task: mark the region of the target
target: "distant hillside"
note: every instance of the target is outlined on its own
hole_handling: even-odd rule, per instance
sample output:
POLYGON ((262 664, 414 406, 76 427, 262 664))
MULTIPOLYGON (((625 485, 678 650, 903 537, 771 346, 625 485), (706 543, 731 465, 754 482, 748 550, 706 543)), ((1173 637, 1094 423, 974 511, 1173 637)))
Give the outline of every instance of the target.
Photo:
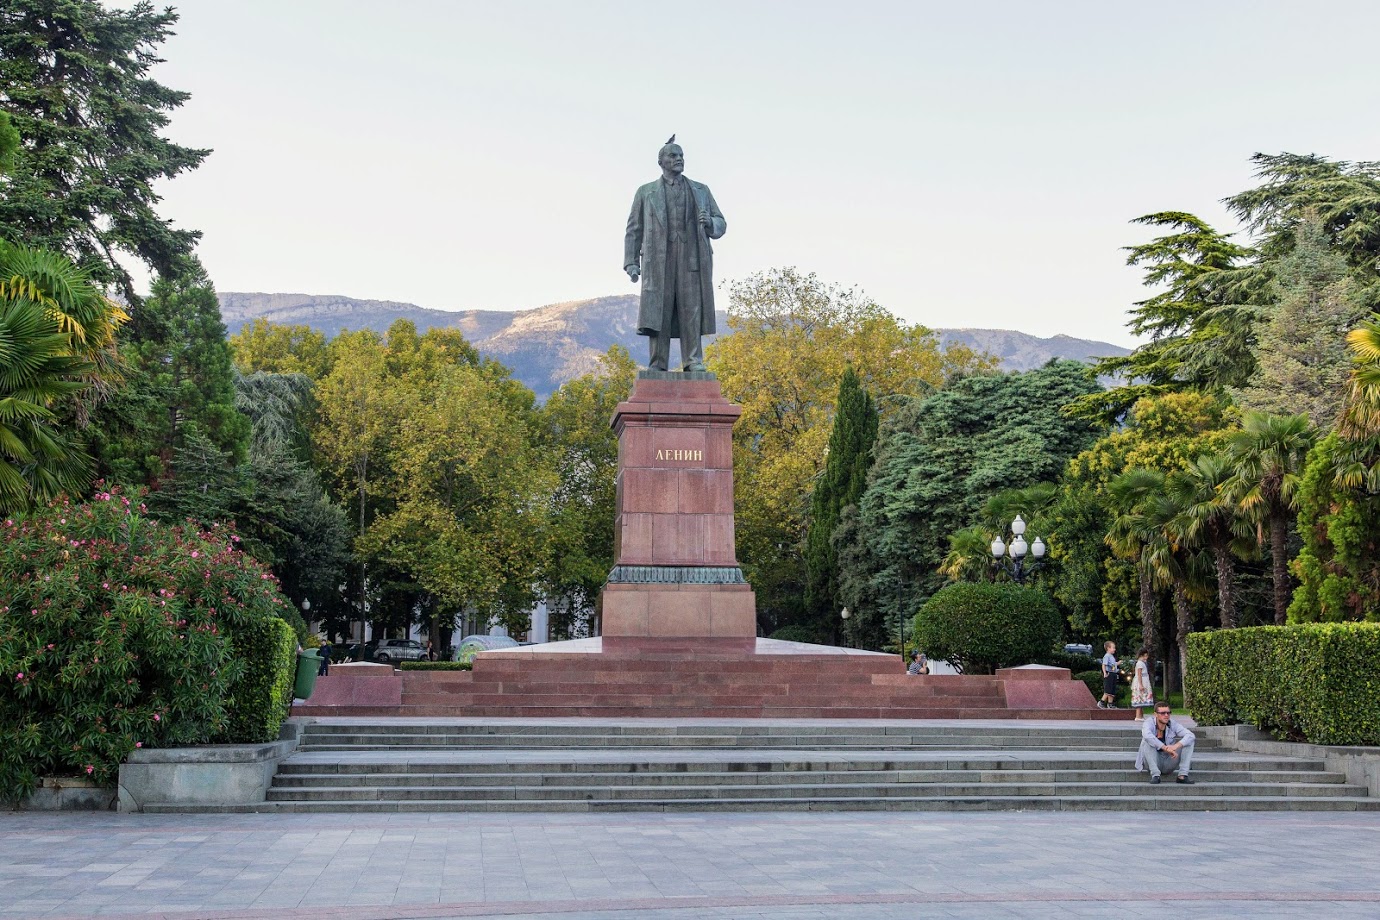
MULTIPOLYGON (((231 335, 252 319, 262 317, 279 324, 306 324, 332 337, 343 330, 372 329, 383 333, 397 319, 411 320, 421 331, 434 327, 458 328, 482 353, 511 367, 516 376, 543 400, 563 382, 595 368, 599 357, 613 344, 623 344, 640 363, 646 359, 646 341, 635 332, 636 296, 631 294, 554 304, 517 312, 473 310, 455 312, 429 309, 406 303, 349 298, 344 296, 223 292, 219 295, 223 319, 231 335)), ((1045 339, 1010 330, 939 329, 942 343, 959 342, 1000 357, 1006 370, 1024 370, 1039 366, 1055 357, 1086 361, 1096 357, 1127 354, 1127 348, 1061 335, 1045 339)), ((719 319, 720 330, 728 328, 722 312, 719 319)))
POLYGON ((936 330, 943 345, 956 342, 999 357, 1005 370, 1029 370, 1042 366, 1052 358, 1061 358, 1089 363, 1099 358, 1120 356, 1130 354, 1130 349, 1098 341, 1081 339, 1061 334, 1046 339, 1017 331, 961 328, 936 330))

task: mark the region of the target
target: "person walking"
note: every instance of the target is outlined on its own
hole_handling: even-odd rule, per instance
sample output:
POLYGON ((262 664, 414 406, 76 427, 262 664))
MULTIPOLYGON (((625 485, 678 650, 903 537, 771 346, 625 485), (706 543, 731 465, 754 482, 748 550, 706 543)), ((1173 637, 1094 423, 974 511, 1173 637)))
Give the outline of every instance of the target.
POLYGON ((1101 660, 1101 671, 1103 679, 1103 693, 1097 707, 1104 709, 1116 709, 1115 701, 1120 675, 1119 665, 1115 656, 1116 646, 1115 642, 1109 640, 1104 643, 1104 655, 1101 660))
POLYGON ((1148 663, 1150 652, 1149 648, 1141 648, 1137 656, 1131 686, 1131 705, 1134 710, 1134 717, 1139 721, 1142 717, 1142 709, 1154 707, 1154 693, 1149 671, 1148 663))

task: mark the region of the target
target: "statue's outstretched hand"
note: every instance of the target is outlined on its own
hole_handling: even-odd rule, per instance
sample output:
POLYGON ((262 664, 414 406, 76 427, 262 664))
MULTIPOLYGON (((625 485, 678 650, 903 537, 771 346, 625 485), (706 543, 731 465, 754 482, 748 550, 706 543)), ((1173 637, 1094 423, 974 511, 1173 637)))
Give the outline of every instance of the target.
POLYGON ((637 265, 630 265, 625 268, 631 282, 635 283, 639 280, 640 270, 637 265))

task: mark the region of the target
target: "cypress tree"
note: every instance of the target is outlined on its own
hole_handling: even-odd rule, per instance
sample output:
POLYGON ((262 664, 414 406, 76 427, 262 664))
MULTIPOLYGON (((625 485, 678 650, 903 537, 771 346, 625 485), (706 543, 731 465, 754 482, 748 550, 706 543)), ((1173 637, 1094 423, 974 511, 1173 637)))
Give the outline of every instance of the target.
POLYGON ((843 509, 858 502, 864 488, 878 429, 878 415, 872 398, 850 365, 842 377, 825 468, 813 491, 805 557, 807 574, 806 605, 810 626, 820 638, 836 636, 840 610, 838 598, 838 554, 832 540, 843 509))

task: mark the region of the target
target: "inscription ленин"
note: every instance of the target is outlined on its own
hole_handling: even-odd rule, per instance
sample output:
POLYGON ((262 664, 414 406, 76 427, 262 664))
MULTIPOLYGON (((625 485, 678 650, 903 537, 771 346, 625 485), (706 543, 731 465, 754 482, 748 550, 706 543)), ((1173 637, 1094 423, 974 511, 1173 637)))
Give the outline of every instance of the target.
POLYGON ((678 449, 658 449, 656 459, 659 461, 683 461, 702 462, 703 458, 701 450, 678 449))

